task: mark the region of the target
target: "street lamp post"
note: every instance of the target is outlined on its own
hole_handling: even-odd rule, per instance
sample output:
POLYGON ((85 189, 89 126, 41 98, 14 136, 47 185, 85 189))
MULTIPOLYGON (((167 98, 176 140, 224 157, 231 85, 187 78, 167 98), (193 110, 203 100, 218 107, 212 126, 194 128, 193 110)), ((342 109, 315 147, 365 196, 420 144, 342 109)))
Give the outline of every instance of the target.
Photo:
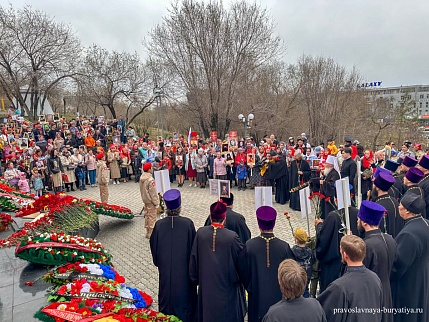
POLYGON ((163 92, 162 88, 158 87, 158 85, 156 85, 153 91, 155 98, 157 102, 157 135, 159 138, 159 126, 161 123, 161 135, 164 140, 163 123, 162 107, 161 102, 161 96, 163 93, 163 92))
POLYGON ((246 139, 247 135, 247 128, 251 128, 252 122, 254 118, 254 114, 250 113, 249 115, 248 113, 247 119, 243 114, 239 114, 238 117, 243 123, 244 129, 244 139, 246 139))

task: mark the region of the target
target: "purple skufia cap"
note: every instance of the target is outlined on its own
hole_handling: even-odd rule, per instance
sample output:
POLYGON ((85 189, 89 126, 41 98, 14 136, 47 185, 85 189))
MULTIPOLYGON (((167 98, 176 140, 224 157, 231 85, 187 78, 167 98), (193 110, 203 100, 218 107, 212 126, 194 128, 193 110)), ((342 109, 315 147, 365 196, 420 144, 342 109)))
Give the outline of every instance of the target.
POLYGON ((372 226, 378 226, 380 223, 383 216, 386 211, 386 209, 382 206, 374 202, 363 200, 360 207, 358 214, 358 218, 362 221, 372 226))
POLYGON ((423 155, 420 160, 418 164, 422 167, 429 170, 429 156, 427 155, 423 155))
POLYGON ((227 209, 226 205, 222 202, 218 202, 220 201, 213 203, 210 207, 210 214, 212 221, 220 221, 224 219, 225 219, 227 209))
POLYGON ((275 209, 269 206, 261 206, 256 210, 256 214, 258 223, 260 229, 266 231, 274 229, 277 213, 275 209))
POLYGON ((382 171, 374 180, 374 185, 376 186, 383 191, 388 191, 393 184, 395 183, 395 179, 391 174, 384 171, 382 171))
POLYGON ((181 205, 181 195, 179 190, 175 189, 171 189, 167 191, 166 191, 163 196, 164 201, 167 208, 167 209, 172 210, 179 208, 181 205))
POLYGON ((411 167, 404 176, 411 182, 415 184, 419 183, 422 178, 424 177, 424 173, 420 170, 416 168, 412 167, 411 167))
POLYGON ((418 161, 414 158, 409 156, 405 156, 402 162, 402 164, 410 168, 415 167, 417 165, 418 161))
POLYGON ((399 163, 392 160, 387 160, 385 163, 384 168, 392 172, 395 172, 399 166, 400 165, 399 163))
POLYGON ((375 173, 374 171, 374 175, 373 175, 375 179, 381 172, 389 173, 390 174, 389 170, 383 169, 385 168, 377 167, 375 173))

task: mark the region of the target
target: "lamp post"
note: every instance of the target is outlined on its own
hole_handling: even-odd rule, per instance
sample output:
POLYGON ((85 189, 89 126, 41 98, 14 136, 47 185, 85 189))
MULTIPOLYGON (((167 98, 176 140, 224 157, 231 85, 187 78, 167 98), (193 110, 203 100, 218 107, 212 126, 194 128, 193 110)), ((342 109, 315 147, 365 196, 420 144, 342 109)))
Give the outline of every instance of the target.
POLYGON ((156 85, 153 91, 155 98, 157 102, 157 135, 159 138, 159 126, 161 123, 161 135, 164 140, 163 124, 163 120, 162 122, 163 117, 162 113, 161 96, 163 93, 163 92, 162 88, 158 87, 158 85, 156 85))
POLYGON ((247 135, 247 128, 251 128, 252 122, 254 118, 254 114, 250 113, 247 117, 242 114, 239 114, 238 117, 243 123, 244 129, 244 139, 246 139, 247 135))

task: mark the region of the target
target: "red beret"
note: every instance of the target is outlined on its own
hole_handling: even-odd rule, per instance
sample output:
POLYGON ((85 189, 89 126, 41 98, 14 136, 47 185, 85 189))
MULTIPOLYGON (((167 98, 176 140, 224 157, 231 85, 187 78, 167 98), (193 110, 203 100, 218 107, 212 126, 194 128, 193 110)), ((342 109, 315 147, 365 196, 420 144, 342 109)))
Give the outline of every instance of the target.
POLYGON ((143 170, 146 172, 152 168, 152 163, 148 162, 146 162, 143 166, 143 170))
POLYGON ((99 152, 101 153, 98 153, 96 157, 98 159, 96 160, 101 160, 104 156, 104 152, 99 152))

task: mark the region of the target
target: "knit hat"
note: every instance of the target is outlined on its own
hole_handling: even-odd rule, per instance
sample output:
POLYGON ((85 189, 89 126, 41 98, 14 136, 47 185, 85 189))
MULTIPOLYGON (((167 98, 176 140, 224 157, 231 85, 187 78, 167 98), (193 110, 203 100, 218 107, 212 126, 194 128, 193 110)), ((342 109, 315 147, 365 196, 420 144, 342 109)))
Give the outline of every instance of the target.
POLYGON ((405 156, 404 160, 403 158, 402 164, 410 168, 415 167, 417 165, 418 161, 414 158, 409 156, 405 156))
POLYGON ((296 228, 294 233, 294 237, 296 238, 298 242, 302 243, 306 242, 308 238, 307 234, 305 230, 301 228, 296 228))
POLYGON ((412 167, 411 166, 405 175, 406 178, 411 182, 415 184, 419 183, 422 178, 424 177, 424 173, 420 170, 416 168, 412 167))
POLYGON ((407 191, 402 198, 400 202, 405 209, 410 212, 417 215, 417 214, 421 214, 423 212, 421 211, 425 209, 425 201, 418 195, 412 192, 408 191, 407 191))
POLYGON ((387 160, 385 163, 384 168, 392 172, 395 172, 399 166, 400 165, 399 163, 392 160, 387 160))
POLYGON ((230 193, 230 197, 229 198, 227 197, 221 197, 222 202, 228 206, 234 205, 233 204, 234 200, 234 196, 233 193, 230 193))
POLYGON ((391 174, 384 171, 382 171, 374 180, 374 185, 377 186, 380 190, 384 191, 388 191, 393 184, 395 183, 395 179, 391 174))
POLYGON ((382 206, 376 203, 371 201, 363 200, 361 204, 361 206, 358 213, 358 218, 362 221, 372 226, 378 226, 380 223, 383 216, 386 211, 386 209, 382 206))
POLYGON ((143 166, 143 171, 147 172, 148 171, 152 168, 152 163, 148 162, 146 162, 143 166))
POLYGON ((429 171, 429 156, 427 155, 423 155, 418 164, 423 168, 428 169, 429 171))
POLYGON ((104 152, 101 152, 96 155, 97 160, 101 160, 104 156, 104 152))
POLYGON ((223 202, 218 201, 218 202, 213 203, 210 207, 210 214, 212 221, 219 221, 224 220, 226 216, 226 212, 227 208, 223 202))
POLYGON ((272 207, 268 206, 261 206, 256 210, 256 214, 258 223, 260 229, 266 231, 271 230, 274 228, 277 214, 276 210, 272 207))
POLYGON ((167 208, 167 209, 172 210, 179 208, 181 205, 181 195, 179 190, 175 189, 171 189, 167 191, 166 191, 163 196, 163 199, 167 208))

